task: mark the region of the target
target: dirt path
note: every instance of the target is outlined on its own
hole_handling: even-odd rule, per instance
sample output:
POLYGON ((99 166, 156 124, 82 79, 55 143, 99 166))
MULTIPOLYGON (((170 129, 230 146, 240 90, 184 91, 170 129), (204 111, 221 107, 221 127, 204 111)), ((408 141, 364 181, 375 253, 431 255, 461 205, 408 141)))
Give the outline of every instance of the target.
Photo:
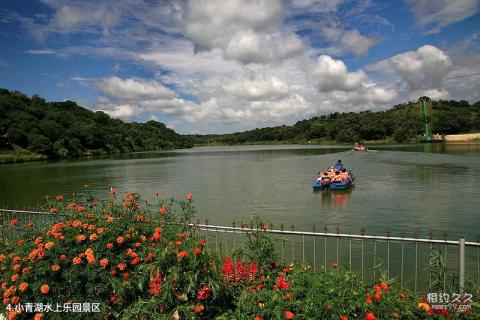
POLYGON ((446 135, 446 140, 449 141, 461 141, 465 142, 466 141, 470 141, 474 139, 480 139, 480 133, 473 133, 471 134, 464 134, 450 135, 446 135))

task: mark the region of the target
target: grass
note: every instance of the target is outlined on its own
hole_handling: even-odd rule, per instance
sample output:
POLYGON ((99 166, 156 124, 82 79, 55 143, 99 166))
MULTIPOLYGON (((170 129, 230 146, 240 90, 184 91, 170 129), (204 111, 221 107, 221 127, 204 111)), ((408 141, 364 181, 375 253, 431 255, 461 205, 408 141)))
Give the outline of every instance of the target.
POLYGON ((40 154, 34 153, 22 148, 14 145, 11 150, 0 150, 0 164, 16 163, 21 162, 34 161, 45 160, 49 157, 40 154))

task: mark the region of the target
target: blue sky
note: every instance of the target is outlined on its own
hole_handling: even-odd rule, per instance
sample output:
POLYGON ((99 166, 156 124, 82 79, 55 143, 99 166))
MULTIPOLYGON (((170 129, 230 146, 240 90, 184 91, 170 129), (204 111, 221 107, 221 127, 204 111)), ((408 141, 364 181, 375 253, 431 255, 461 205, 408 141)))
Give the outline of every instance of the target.
POLYGON ((206 133, 229 132, 282 124, 292 124, 302 119, 329 112, 385 109, 394 104, 414 100, 425 94, 435 99, 464 99, 473 102, 480 100, 480 21, 478 0, 360 1, 334 0, 219 0, 165 1, 129 0, 119 1, 83 1, 53 0, 25 1, 3 0, 0 8, 0 87, 43 96, 48 100, 73 100, 92 110, 101 110, 126 121, 159 120, 181 133, 206 133))

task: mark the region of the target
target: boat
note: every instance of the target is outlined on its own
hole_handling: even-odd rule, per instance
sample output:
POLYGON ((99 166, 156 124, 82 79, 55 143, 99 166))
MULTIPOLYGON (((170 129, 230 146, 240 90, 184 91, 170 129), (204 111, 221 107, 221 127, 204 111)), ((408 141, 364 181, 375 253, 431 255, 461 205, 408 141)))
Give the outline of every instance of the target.
POLYGON ((353 148, 354 151, 368 151, 368 147, 366 145, 355 143, 354 147, 353 148))
POLYGON ((313 190, 315 191, 332 190, 332 191, 337 190, 345 190, 350 189, 353 185, 354 180, 355 182, 355 177, 350 170, 348 173, 350 177, 339 182, 332 182, 331 178, 330 180, 326 179, 327 180, 316 181, 312 186, 313 190))

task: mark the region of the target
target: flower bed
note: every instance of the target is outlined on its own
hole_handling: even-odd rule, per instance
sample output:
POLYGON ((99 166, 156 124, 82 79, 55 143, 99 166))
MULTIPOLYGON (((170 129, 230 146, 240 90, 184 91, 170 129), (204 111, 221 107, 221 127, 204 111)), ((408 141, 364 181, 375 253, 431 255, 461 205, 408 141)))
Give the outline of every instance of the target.
MULTIPOLYGON (((336 269, 327 274, 315 274, 305 265, 278 266, 272 243, 258 221, 258 231, 248 235, 249 239, 245 248, 236 251, 233 256, 223 259, 214 251, 210 250, 207 243, 189 223, 195 214, 191 195, 186 195, 184 200, 160 200, 154 205, 147 205, 136 193, 128 193, 118 198, 116 189, 112 189, 113 200, 100 202, 81 194, 68 201, 61 195, 47 201, 50 212, 65 214, 68 218, 45 229, 36 227, 34 220, 24 225, 31 230, 26 237, 11 245, 4 245, 0 250, 1 290, 7 317, 11 319, 62 319, 68 317, 74 319, 262 319, 419 319, 478 319, 480 314, 475 307, 470 312, 460 313, 444 310, 434 311, 426 302, 421 302, 409 292, 400 292, 395 284, 384 279, 373 283, 365 283, 355 273, 336 269)), ((18 227, 18 220, 10 223, 18 227)))

